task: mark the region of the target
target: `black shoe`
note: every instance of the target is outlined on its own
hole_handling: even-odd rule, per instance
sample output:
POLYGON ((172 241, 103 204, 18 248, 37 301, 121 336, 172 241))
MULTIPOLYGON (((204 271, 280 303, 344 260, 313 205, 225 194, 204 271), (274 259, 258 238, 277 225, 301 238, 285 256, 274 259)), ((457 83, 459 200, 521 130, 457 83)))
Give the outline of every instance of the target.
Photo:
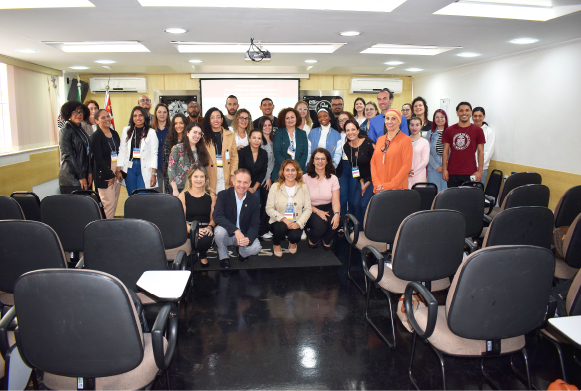
POLYGON ((220 261, 220 266, 224 269, 229 269, 230 267, 230 263, 229 259, 224 259, 220 261))
POLYGON ((209 261, 205 262, 207 263, 201 263, 200 261, 201 267, 202 268, 209 268, 209 261))
POLYGON ((248 259, 248 257, 242 257, 239 253, 238 255, 238 260, 241 262, 246 262, 248 259))
POLYGON ((330 251, 332 249, 332 245, 331 244, 328 246, 326 246, 323 242, 323 245, 322 246, 325 251, 330 251))
POLYGON ((315 244, 311 244, 309 240, 308 242, 308 246, 312 249, 316 249, 318 248, 318 244, 316 242, 315 244))

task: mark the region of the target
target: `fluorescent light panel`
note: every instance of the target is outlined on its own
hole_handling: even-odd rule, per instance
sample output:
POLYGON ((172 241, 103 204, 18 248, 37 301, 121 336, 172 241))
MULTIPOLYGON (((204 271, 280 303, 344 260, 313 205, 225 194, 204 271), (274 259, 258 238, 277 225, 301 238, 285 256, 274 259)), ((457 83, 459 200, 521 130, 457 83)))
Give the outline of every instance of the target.
POLYGON ((42 42, 44 43, 57 48, 68 53, 111 53, 134 52, 149 52, 149 50, 138 41, 97 41, 93 42, 88 41, 84 42, 42 42))
POLYGON ((294 2, 282 1, 246 0, 243 3, 238 0, 215 0, 211 2, 207 2, 188 0, 138 0, 141 5, 145 7, 192 7, 215 8, 241 8, 264 9, 291 9, 314 10, 351 11, 376 12, 391 12, 407 0, 367 0, 363 8, 360 3, 349 0, 335 0, 299 1, 294 2))
POLYGON ((377 44, 369 48, 364 50, 359 53, 370 54, 386 54, 409 55, 435 55, 449 51, 461 47, 449 47, 427 46, 405 45, 383 44, 377 44))
POLYGON ((423 69, 417 68, 407 68, 406 71, 413 72, 418 72, 423 71, 423 69))
POLYGON ((522 20, 545 21, 560 17, 581 10, 581 5, 576 5, 558 6, 552 7, 550 1, 536 0, 520 0, 500 1, 482 0, 478 1, 470 0, 459 0, 433 13, 443 15, 479 17, 522 20))
POLYGON ((96 6, 88 0, 20 0, 16 1, 10 0, 0 0, 0 9, 22 9, 45 8, 69 8, 92 7, 96 6))
MULTIPOLYGON (((172 41, 180 53, 245 53, 249 48, 249 43, 218 43, 196 42, 186 42, 172 41)), ((260 43, 259 45, 263 50, 267 50, 273 53, 333 53, 346 43, 290 43, 286 44, 276 43, 260 43)))

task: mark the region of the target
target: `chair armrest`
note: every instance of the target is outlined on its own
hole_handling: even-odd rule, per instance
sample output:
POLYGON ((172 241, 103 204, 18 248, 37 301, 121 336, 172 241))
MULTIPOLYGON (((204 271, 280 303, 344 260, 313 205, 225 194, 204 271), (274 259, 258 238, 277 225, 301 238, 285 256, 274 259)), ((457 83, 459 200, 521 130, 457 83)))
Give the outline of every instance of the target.
POLYGON ((152 345, 156 366, 161 370, 166 369, 170 364, 174 356, 177 339, 178 320, 176 306, 172 303, 167 303, 162 307, 157 316, 151 333, 152 335, 152 345), (165 331, 167 331, 167 349, 165 353, 163 348, 165 331))
POLYGON ((344 231, 345 237, 349 244, 353 246, 357 245, 359 234, 359 223, 357 219, 351 214, 347 214, 344 218, 344 231), (353 229, 352 231, 353 235, 353 239, 351 239, 350 235, 351 233, 349 227, 349 225, 350 221, 353 225, 353 229))
POLYGON ((433 333, 436 325, 438 309, 438 305, 437 301, 429 290, 423 285, 417 282, 410 282, 406 287, 404 298, 404 303, 407 317, 410 324, 419 337, 426 339, 430 337, 433 333), (413 312, 413 307, 412 303, 414 291, 417 291, 424 299, 427 303, 428 315, 426 330, 422 331, 415 319, 413 312))
POLYGON ((184 250, 180 250, 177 254, 173 262, 172 266, 173 270, 186 270, 187 264, 185 261, 187 257, 185 252, 184 250))
POLYGON ((377 249, 372 246, 365 246, 361 252, 362 267, 365 274, 372 282, 376 282, 381 281, 384 273, 384 259, 381 253, 377 249), (367 252, 371 252, 373 256, 377 261, 378 267, 378 273, 377 278, 372 275, 369 270, 367 263, 367 252))
POLYGON ((491 223, 493 219, 489 216, 486 213, 484 216, 483 214, 483 219, 484 223, 490 224, 491 223))
POLYGON ((485 195, 485 200, 489 202, 489 209, 486 215, 490 215, 496 203, 496 199, 494 197, 485 195))
POLYGON ((0 321, 0 352, 2 355, 2 357, 6 357, 7 353, 10 348, 7 335, 8 329, 14 319, 16 315, 16 311, 13 305, 8 312, 4 315, 0 321))
POLYGON ((197 250, 198 245, 199 233, 199 222, 197 221, 192 221, 190 224, 190 237, 192 250, 197 250))
POLYGON ((468 238, 465 238, 465 243, 469 248, 469 253, 473 253, 476 249, 477 251, 477 245, 468 238))
POLYGON ((549 300, 547 304, 547 310, 544 318, 542 322, 537 327, 537 329, 543 329, 547 327, 548 325, 548 320, 555 317, 558 303, 558 299, 552 294, 549 296, 549 300))
POLYGON ((75 268, 80 269, 84 268, 84 255, 77 263, 75 266, 75 268))

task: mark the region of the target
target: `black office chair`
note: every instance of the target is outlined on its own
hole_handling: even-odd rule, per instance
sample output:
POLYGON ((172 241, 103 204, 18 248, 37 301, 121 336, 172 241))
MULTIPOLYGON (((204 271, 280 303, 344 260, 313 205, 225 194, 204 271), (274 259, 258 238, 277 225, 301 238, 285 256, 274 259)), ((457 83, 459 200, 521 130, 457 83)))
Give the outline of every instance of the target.
POLYGON ((473 187, 478 188, 484 192, 485 190, 484 184, 482 182, 474 181, 469 181, 462 183, 461 187, 473 187))
POLYGON ((177 316, 174 304, 165 304, 158 315, 151 333, 144 333, 137 314, 140 304, 119 280, 105 273, 91 270, 54 269, 29 272, 19 278, 15 288, 15 305, 6 316, 17 317, 18 323, 15 333, 17 346, 24 363, 30 367, 44 372, 43 381, 48 388, 58 390, 72 390, 79 386, 89 389, 140 389, 150 386, 158 375, 168 367, 174 355, 177 336, 177 316))
POLYGON ((137 189, 133 190, 130 196, 132 196, 138 194, 148 194, 146 193, 160 194, 160 192, 155 188, 140 188, 142 189, 137 189))
POLYGON ((518 187, 512 190, 504 199, 500 207, 494 209, 490 215, 484 216, 484 221, 490 223, 501 211, 515 207, 526 206, 533 206, 548 207, 550 196, 550 191, 547 186, 540 184, 531 184, 518 187))
POLYGON ((101 199, 98 193, 98 192, 91 190, 76 190, 71 193, 71 194, 82 195, 90 197, 96 201, 100 209, 103 220, 106 217, 101 199))
POLYGON ((25 218, 24 214, 21 207, 17 201, 13 198, 4 196, 0 196, 0 220, 24 220, 25 218))
POLYGON ((559 279, 563 279, 567 280, 574 277, 578 272, 581 267, 581 214, 579 214, 569 228, 568 232, 563 238, 563 251, 564 259, 556 259, 555 277, 559 279))
POLYGON ((83 236, 85 227, 91 222, 102 219, 101 212, 98 205, 95 200, 90 197, 81 197, 77 195, 68 194, 70 195, 56 195, 45 197, 41 202, 41 214, 42 222, 50 226, 57 234, 61 242, 64 251, 68 253, 68 257, 72 259, 80 258, 84 248, 83 236))
POLYGON ((504 178, 503 171, 495 169, 489 175, 488 179, 486 183, 485 194, 485 202, 487 210, 486 214, 490 214, 493 208, 496 204, 504 178))
MULTIPOLYGON (((350 246, 348 266, 348 277, 363 294, 367 291, 356 283, 351 274, 351 258, 353 246, 360 250, 367 246, 372 246, 381 253, 389 251, 394 241, 401 222, 410 215, 420 210, 421 202, 421 196, 417 191, 405 189, 384 191, 373 196, 370 201, 367 208, 363 225, 363 230, 361 230, 361 223, 351 214, 347 214, 344 219, 344 228, 345 236, 350 246)), ((365 281, 365 288, 367 285, 367 281, 365 281)))
POLYGON ((364 272, 368 280, 365 315, 366 320, 385 343, 392 348, 396 346, 393 305, 390 293, 403 294, 409 281, 420 281, 431 291, 440 291, 446 289, 450 286, 449 276, 455 273, 463 258, 465 227, 465 220, 461 212, 449 210, 418 211, 405 218, 399 227, 393 248, 391 264, 385 263, 383 258, 377 250, 369 246, 364 249, 362 255, 362 261, 364 272), (393 339, 389 341, 379 330, 368 316, 371 289, 374 284, 379 286, 388 299, 393 339), (378 263, 368 268, 366 260, 366 251, 371 251, 378 263))
POLYGON ((40 206, 40 200, 38 196, 33 192, 21 191, 17 191, 12 193, 10 197, 14 198, 20 205, 25 216, 26 220, 41 221, 40 206))
POLYGON ((474 240, 480 236, 483 227, 484 205, 484 193, 481 189, 474 187, 458 187, 454 188, 449 188, 442 191, 435 197, 432 209, 437 210, 441 209, 454 210, 461 212, 466 220, 465 244, 469 247, 469 252, 473 252, 477 247, 474 240))
POLYGON ((560 199, 555 209, 555 228, 568 227, 572 224, 574 220, 581 212, 581 185, 569 188, 560 199))
POLYGON ((433 183, 427 182, 418 182, 413 185, 411 189, 420 193, 421 199, 421 205, 420 210, 430 210, 434 199, 438 192, 437 186, 433 183))
MULTIPOLYGON (((125 218, 95 221, 87 225, 84 232, 84 268, 96 270, 113 275, 121 281, 127 288, 136 292, 143 305, 157 302, 145 294, 139 292, 137 282, 145 271, 156 270, 168 270, 168 265, 165 255, 165 251, 160 231, 153 223, 142 220, 125 218)), ((173 269, 185 268, 185 260, 180 257, 173 262, 173 269)))
POLYGON ((542 178, 540 174, 533 172, 523 172, 521 173, 516 173, 509 176, 505 181, 500 191, 500 195, 498 199, 498 203, 499 207, 494 206, 492 210, 486 214, 493 218, 498 214, 506 196, 513 190, 518 187, 530 184, 542 184, 542 178))
POLYGON ((178 198, 168 194, 162 194, 155 192, 141 194, 136 194, 128 197, 125 203, 124 212, 125 218, 143 219, 151 222, 156 225, 161 232, 166 253, 167 260, 173 260, 177 258, 180 251, 184 251, 186 256, 189 256, 192 250, 191 242, 188 236, 184 211, 182 203, 178 198))
POLYGON ((5 306, 14 306, 13 294, 15 282, 22 274, 34 270, 52 268, 67 268, 66 258, 56 232, 46 224, 34 221, 20 220, 2 220, 0 224, 0 292, 0 303, 3 311, 5 306))
MULTIPOLYGON (((544 320, 552 285, 552 277, 555 266, 553 255, 549 250, 534 246, 497 246, 483 249, 472 254, 463 261, 455 276, 449 292, 445 306, 439 306, 436 300, 426 287, 417 282, 411 282, 406 289, 404 302, 407 316, 415 332, 413 338, 409 373, 411 381, 419 388, 412 374, 413 362, 417 337, 423 338, 436 353, 440 361, 444 390, 446 387, 444 354, 459 357, 480 357, 482 373, 491 383, 496 384, 484 370, 484 357, 495 356, 521 352, 525 361, 527 388, 531 389, 531 379, 525 345, 525 334, 535 329, 544 320), (414 311, 412 304, 412 297, 414 290, 418 292, 427 303, 427 307, 414 311)), ((496 389, 507 388, 495 385, 496 389)))

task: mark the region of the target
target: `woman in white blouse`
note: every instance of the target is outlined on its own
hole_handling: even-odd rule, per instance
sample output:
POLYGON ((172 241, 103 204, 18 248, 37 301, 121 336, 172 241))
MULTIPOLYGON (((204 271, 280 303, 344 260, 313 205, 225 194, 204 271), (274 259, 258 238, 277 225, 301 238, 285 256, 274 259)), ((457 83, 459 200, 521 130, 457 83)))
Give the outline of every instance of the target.
POLYGON ((354 117, 357 121, 360 127, 366 119, 365 112, 365 107, 366 103, 364 99, 360 97, 356 98, 356 99, 354 103, 353 114, 354 117))
POLYGON ((245 109, 239 109, 236 113, 233 119, 231 129, 234 133, 236 142, 237 150, 249 145, 248 139, 248 135, 253 128, 253 124, 251 115, 249 111, 245 109))
POLYGON ((483 170, 482 183, 485 184, 487 178, 488 170, 491 158, 494 152, 495 140, 495 134, 492 128, 491 129, 485 121, 484 123, 485 115, 485 109, 481 107, 477 107, 473 109, 472 119, 474 124, 482 128, 486 141, 484 145, 484 161, 483 170))
POLYGON ((300 117, 301 122, 297 127, 305 131, 308 136, 312 127, 312 121, 307 103, 303 101, 300 101, 296 103, 294 108, 299 112, 301 119, 300 117))

